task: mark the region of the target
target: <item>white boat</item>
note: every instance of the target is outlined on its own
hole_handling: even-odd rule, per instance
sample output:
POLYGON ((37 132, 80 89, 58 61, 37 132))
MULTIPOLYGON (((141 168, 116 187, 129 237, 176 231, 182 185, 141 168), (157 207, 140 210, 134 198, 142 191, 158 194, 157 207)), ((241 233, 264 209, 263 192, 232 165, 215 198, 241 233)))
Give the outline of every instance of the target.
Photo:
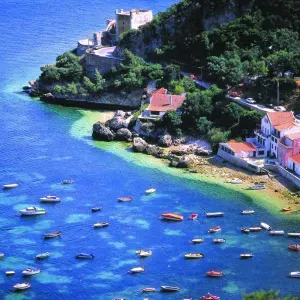
POLYGON ((162 219, 174 221, 183 221, 184 217, 182 215, 171 213, 163 213, 160 218, 162 219))
POLYGON ((253 256, 253 254, 251 253, 243 253, 245 254, 240 254, 240 258, 242 259, 246 259, 254 257, 253 256))
POLYGON ((213 243, 217 244, 218 243, 225 243, 226 241, 227 240, 223 238, 219 238, 217 239, 213 239, 213 243))
POLYGON ((300 233, 287 233, 288 237, 300 237, 300 233))
POLYGON ((206 213, 206 217, 223 217, 224 216, 224 212, 209 212, 211 213, 206 213))
POLYGON ((61 184, 71 184, 75 181, 72 180, 62 180, 61 184))
POLYGON ((47 195, 49 196, 42 197, 40 198, 40 202, 44 202, 53 203, 59 202, 61 201, 59 197, 55 196, 47 195))
POLYGON ((254 214, 255 211, 253 210, 244 210, 242 211, 241 212, 242 215, 254 214))
POLYGON ((197 244, 201 243, 205 240, 201 238, 194 238, 196 239, 192 239, 191 241, 188 241, 190 242, 188 243, 197 244))
POLYGON ((271 230, 270 229, 269 234, 274 236, 279 235, 284 235, 284 231, 282 230, 271 230))
POLYGON ((295 272, 290 272, 289 275, 289 277, 294 278, 300 278, 300 271, 293 271, 295 272))
POLYGON ((109 226, 109 223, 107 222, 98 222, 100 223, 95 223, 93 226, 93 228, 100 228, 109 226))
POLYGON ((0 258, 3 258, 5 256, 4 253, 0 253, 0 258))
POLYGON ((271 226, 265 223, 261 222, 260 226, 264 229, 268 231, 272 230, 271 226))
POLYGON ((19 210, 19 213, 23 216, 41 215, 42 215, 46 213, 46 210, 41 208, 39 208, 32 206, 33 207, 28 207, 25 209, 23 209, 19 210))
POLYGON ((166 292, 175 292, 180 290, 180 288, 175 286, 161 286, 160 289, 161 287, 161 291, 166 292))
POLYGON ((21 273, 25 276, 29 276, 34 275, 40 273, 40 269, 36 268, 32 268, 32 269, 30 268, 28 268, 21 273))
POLYGON ((266 185, 265 187, 265 184, 257 184, 255 185, 249 186, 248 189, 251 190, 258 190, 265 189, 266 185))
POLYGON ((15 273, 15 271, 10 270, 5 272, 6 276, 14 275, 15 273))
POLYGON ((9 189, 18 187, 18 184, 14 183, 15 184, 5 184, 1 187, 4 189, 9 189))
POLYGON ((242 184, 243 182, 243 180, 236 178, 232 180, 229 182, 232 184, 242 184))
POLYGON ((152 255, 152 251, 150 250, 146 251, 142 250, 138 253, 140 257, 148 257, 152 255))
POLYGON ((29 283, 19 283, 13 286, 14 290, 25 290, 31 287, 31 284, 29 283))
POLYGON ((131 269, 127 272, 130 273, 137 273, 144 272, 145 271, 145 267, 135 267, 131 269))
POLYGON ((119 197, 118 200, 120 202, 129 202, 133 200, 133 197, 129 196, 125 196, 127 197, 119 197))
POLYGON ((147 194, 149 194, 153 193, 157 190, 153 188, 149 189, 144 192, 147 194))
POLYGON ((38 259, 42 259, 47 258, 51 255, 50 254, 49 252, 44 252, 46 253, 41 253, 36 255, 35 258, 38 259))

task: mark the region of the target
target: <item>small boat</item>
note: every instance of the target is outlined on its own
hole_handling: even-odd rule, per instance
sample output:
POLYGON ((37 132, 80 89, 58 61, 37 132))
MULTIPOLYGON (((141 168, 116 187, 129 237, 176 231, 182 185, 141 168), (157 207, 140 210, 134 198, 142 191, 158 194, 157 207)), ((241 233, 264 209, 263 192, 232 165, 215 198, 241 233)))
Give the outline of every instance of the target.
POLYGON ((289 277, 294 278, 300 278, 300 271, 293 271, 295 272, 290 272, 289 275, 289 277))
POLYGON ((250 231, 251 230, 245 227, 243 227, 242 229, 241 227, 241 232, 248 234, 250 231))
POLYGON ((248 189, 251 190, 258 190, 265 189, 266 185, 265 187, 265 184, 257 184, 255 185, 249 186, 248 189))
POLYGON ((36 259, 44 259, 49 257, 50 255, 50 253, 48 252, 44 252, 46 253, 41 253, 36 255, 35 258, 36 259))
POLYGON ((77 253, 75 256, 75 258, 82 259, 91 259, 95 257, 93 254, 81 253, 77 253))
POLYGON ((198 214, 196 213, 192 213, 189 217, 189 219, 194 220, 198 218, 198 214))
POLYGON ((219 300, 220 298, 220 297, 213 295, 209 293, 206 295, 201 297, 201 300, 219 300))
POLYGON ((136 273, 140 273, 145 271, 145 267, 135 267, 131 269, 127 272, 132 274, 136 273))
POLYGON ((281 211, 286 212, 294 210, 290 207, 286 207, 281 209, 283 210, 281 211))
POLYGON ((217 227, 210 228, 208 231, 208 233, 217 233, 215 232, 221 231, 221 227, 219 226, 215 226, 217 227))
POLYGON ((168 213, 164 213, 162 214, 161 215, 161 219, 169 220, 174 221, 182 221, 184 219, 183 216, 179 215, 180 214, 168 213))
POLYGON ((15 291, 25 290, 31 287, 31 284, 29 283, 19 283, 13 286, 13 287, 15 291))
POLYGON ((46 210, 41 208, 39 208, 32 206, 33 207, 28 207, 25 209, 23 209, 19 210, 19 213, 23 216, 29 216, 38 215, 42 215, 46 213, 46 210))
POLYGON ((194 238, 196 239, 192 239, 191 241, 188 241, 190 242, 188 243, 197 244, 201 243, 205 240, 201 238, 194 238))
POLYGON ((49 196, 42 197, 40 198, 40 202, 49 203, 54 203, 59 202, 61 201, 59 197, 55 196, 53 196, 47 195, 49 196))
POLYGON ((219 271, 215 271, 211 270, 211 271, 206 272, 206 276, 211 277, 220 277, 224 276, 223 272, 219 271))
POLYGON ((6 271, 5 274, 6 276, 10 276, 15 274, 15 271, 9 270, 11 271, 6 271))
POLYGON ((102 208, 100 207, 94 207, 90 210, 93 212, 101 211, 102 208))
POLYGON ((206 213, 206 217, 223 217, 224 216, 224 212, 213 212, 209 213, 206 213))
POLYGON ((100 223, 95 223, 93 226, 93 228, 100 228, 109 226, 109 223, 107 222, 98 222, 100 223))
POLYGON ((271 226, 265 223, 261 222, 260 226, 262 226, 260 227, 268 231, 272 230, 271 226))
POLYGON ((133 200, 133 197, 127 196, 129 197, 119 197, 118 200, 120 202, 128 202, 133 200))
POLYGON ((15 184, 5 184, 1 187, 4 189, 9 189, 18 187, 18 184, 14 183, 15 184))
POLYGON ((251 232, 258 232, 262 230, 262 228, 260 227, 250 227, 249 230, 251 232))
POLYGON ((222 243, 226 242, 226 239, 220 238, 218 239, 213 239, 213 243, 217 244, 218 243, 222 243))
POLYGON ((288 237, 300 237, 300 233, 287 233, 288 237))
POLYGON ((157 190, 153 188, 149 189, 144 192, 147 194, 149 194, 153 193, 157 190))
POLYGON ((0 258, 3 258, 5 256, 4 253, 0 253, 0 258))
POLYGON ((61 231, 57 231, 55 232, 54 232, 46 234, 43 235, 45 239, 47 239, 57 237, 61 235, 61 231))
POLYGON ((21 273, 25 276, 29 276, 33 275, 38 274, 40 273, 40 269, 36 268, 28 268, 21 273))
POLYGON ((254 257, 253 256, 253 254, 251 253, 243 253, 245 254, 240 254, 240 258, 242 259, 246 259, 254 257))
POLYGON ((162 292, 176 292, 180 290, 180 288, 175 286, 161 286, 160 288, 162 292))
POLYGON ((290 245, 287 247, 291 250, 298 251, 300 251, 300 245, 296 244, 292 245, 290 245))
POLYGON ((185 254, 184 257, 187 259, 194 259, 203 258, 204 256, 204 254, 200 253, 187 253, 189 254, 185 254))
POLYGON ((242 211, 241 212, 242 215, 254 214, 255 211, 253 210, 244 210, 242 211))
POLYGON ((282 230, 273 230, 269 231, 269 234, 274 236, 279 235, 284 235, 284 231, 282 230))
POLYGON ((243 182, 243 180, 236 178, 232 180, 229 182, 232 184, 242 184, 243 182))
POLYGON ((140 257, 148 257, 152 255, 152 251, 150 250, 146 251, 143 250, 139 251, 139 253, 138 253, 140 257))
POLYGON ((142 292, 156 292, 156 289, 152 287, 146 287, 148 288, 144 288, 143 287, 142 292))
POLYGON ((71 184, 75 182, 72 180, 63 180, 62 179, 61 184, 71 184))

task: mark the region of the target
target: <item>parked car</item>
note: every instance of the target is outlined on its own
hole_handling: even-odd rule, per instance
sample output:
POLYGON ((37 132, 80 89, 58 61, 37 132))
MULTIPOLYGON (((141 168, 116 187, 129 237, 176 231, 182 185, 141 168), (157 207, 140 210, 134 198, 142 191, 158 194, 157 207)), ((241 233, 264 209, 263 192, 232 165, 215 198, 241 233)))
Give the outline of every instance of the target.
POLYGON ((265 105, 268 106, 266 107, 273 109, 274 107, 275 106, 271 103, 265 105))
POLYGON ((300 119, 300 114, 296 114, 295 117, 295 118, 300 119))
POLYGON ((240 97, 240 95, 236 92, 234 91, 230 93, 230 96, 233 97, 240 97))
POLYGON ((241 98, 239 97, 232 97, 232 99, 237 100, 241 100, 241 98))
POLYGON ((252 98, 247 98, 246 101, 247 103, 252 104, 256 103, 256 101, 252 98))
POLYGON ((286 110, 284 107, 280 106, 276 106, 275 105, 274 110, 280 112, 285 112, 286 110))
POLYGON ((197 77, 193 74, 190 74, 189 77, 193 80, 197 79, 195 78, 197 77))

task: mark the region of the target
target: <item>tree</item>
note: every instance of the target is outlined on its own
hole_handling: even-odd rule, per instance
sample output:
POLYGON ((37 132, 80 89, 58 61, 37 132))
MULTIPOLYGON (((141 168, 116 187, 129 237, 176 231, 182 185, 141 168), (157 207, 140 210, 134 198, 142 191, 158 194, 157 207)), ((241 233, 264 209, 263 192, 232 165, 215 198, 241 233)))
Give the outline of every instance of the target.
POLYGON ((165 78, 167 82, 169 82, 173 80, 179 80, 180 78, 180 66, 173 64, 169 64, 165 69, 165 78))
POLYGON ((167 128, 167 129, 171 134, 175 134, 178 135, 178 130, 180 127, 182 123, 182 121, 180 117, 177 113, 176 111, 167 111, 163 116, 161 121, 161 125, 167 128))
POLYGON ((231 133, 230 131, 226 131, 222 130, 219 128, 212 128, 208 134, 209 140, 211 144, 213 151, 216 152, 219 146, 219 143, 222 143, 227 141, 231 133))
MULTIPOLYGON (((277 291, 269 291, 259 290, 261 291, 251 293, 249 294, 244 294, 243 297, 244 300, 280 300, 279 292, 277 291)), ((287 296, 280 299, 285 300, 296 300, 300 298, 295 297, 287 296)))
POLYGON ((151 80, 153 80, 159 83, 160 82, 163 80, 164 75, 164 71, 161 65, 159 64, 154 64, 156 65, 148 66, 146 69, 146 76, 151 80))
POLYGON ((262 61, 252 60, 250 61, 245 61, 243 64, 243 66, 244 74, 248 76, 247 77, 251 78, 252 77, 262 77, 267 76, 269 71, 265 61, 262 61))
POLYGON ((94 79, 95 81, 95 92, 99 93, 99 92, 103 90, 103 87, 106 81, 106 80, 102 78, 101 74, 96 70, 94 79))
POLYGON ((235 124, 239 123, 240 119, 240 118, 243 114, 245 110, 239 105, 233 102, 230 103, 223 108, 221 117, 218 121, 217 119, 218 124, 227 128, 229 128, 235 124))
POLYGON ((210 121, 205 117, 200 117, 197 122, 196 124, 197 128, 197 133, 202 136, 206 136, 209 131, 211 128, 213 123, 210 121))
POLYGON ((280 50, 267 57, 266 60, 272 70, 274 75, 276 76, 280 73, 282 74, 287 71, 291 71, 292 70, 293 62, 293 53, 284 50, 280 50))
POLYGON ((87 91, 91 93, 95 93, 96 91, 96 87, 95 85, 88 77, 84 76, 83 79, 83 85, 87 91))

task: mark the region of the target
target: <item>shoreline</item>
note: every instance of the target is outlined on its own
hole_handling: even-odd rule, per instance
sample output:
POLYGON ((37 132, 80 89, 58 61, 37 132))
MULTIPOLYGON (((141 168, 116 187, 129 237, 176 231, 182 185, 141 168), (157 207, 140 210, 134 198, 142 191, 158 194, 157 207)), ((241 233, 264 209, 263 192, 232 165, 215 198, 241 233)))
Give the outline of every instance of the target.
MULTIPOLYGON (((90 139, 88 143, 99 148, 103 151, 108 151, 132 163, 145 167, 156 168, 163 172, 168 173, 171 175, 210 184, 216 184, 227 189, 244 194, 249 197, 257 203, 278 216, 282 216, 292 218, 300 218, 300 199, 294 194, 296 190, 291 183, 279 175, 275 178, 271 179, 266 175, 255 175, 246 170, 234 166, 229 163, 223 161, 223 159, 207 158, 201 158, 203 164, 197 166, 189 169, 179 169, 169 167, 169 161, 165 159, 156 158, 152 156, 141 153, 132 152, 127 150, 131 147, 131 143, 121 142, 102 142, 90 139), (259 191, 245 189, 250 185, 261 181, 266 182, 266 189, 259 191), (237 184, 225 183, 229 180, 237 178, 244 180, 243 184, 237 184), (290 212, 282 212, 281 208, 290 206, 294 210, 290 212)), ((91 132, 90 130, 93 124, 101 119, 101 112, 81 110, 82 118, 76 122, 73 126, 70 133, 74 136, 81 139, 91 132), (75 127, 85 128, 78 133, 75 127)), ((111 115, 108 115, 101 120, 102 122, 111 115)), ((165 151, 170 150, 166 147, 165 151)))

